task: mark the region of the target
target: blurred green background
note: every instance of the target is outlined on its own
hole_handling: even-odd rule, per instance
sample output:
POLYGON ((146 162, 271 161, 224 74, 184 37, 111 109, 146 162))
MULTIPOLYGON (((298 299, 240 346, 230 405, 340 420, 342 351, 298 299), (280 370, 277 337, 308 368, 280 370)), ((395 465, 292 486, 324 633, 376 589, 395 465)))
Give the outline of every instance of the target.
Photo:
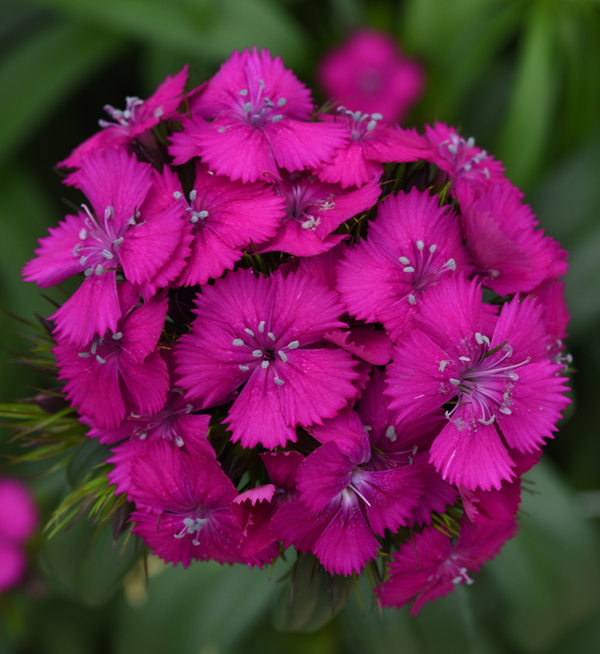
MULTIPOLYGON (((533 492, 524 494, 521 532, 477 578, 477 583, 423 609, 418 619, 409 619, 407 610, 378 612, 363 591, 364 613, 353 595, 346 610, 320 628, 329 615, 319 584, 299 589, 293 613, 281 599, 284 563, 272 573, 200 563, 185 571, 166 567, 150 558, 148 588, 145 576, 133 544, 112 546, 109 528, 94 537, 94 529, 83 520, 45 545, 39 533, 29 545, 31 570, 22 587, 0 597, 0 652, 24 654, 161 654, 165 652, 204 654, 252 653, 371 654, 503 653, 598 654, 600 645, 600 309, 600 2, 589 0, 174 0, 0 0, 0 304, 27 319, 53 311, 34 285, 21 283, 20 270, 49 226, 55 225, 68 210, 62 198, 68 194, 53 166, 96 129, 104 104, 123 107, 125 95, 149 96, 164 77, 189 62, 194 86, 212 74, 232 50, 255 44, 281 56, 303 81, 315 89, 314 68, 320 57, 357 27, 372 26, 394 35, 408 54, 419 58, 427 70, 427 93, 406 124, 418 126, 434 120, 449 121, 503 161, 509 177, 524 190, 543 228, 571 253, 566 285, 571 321, 569 346, 574 356, 573 407, 562 422, 558 438, 548 445, 542 464, 527 475, 533 492)), ((53 383, 11 362, 15 353, 28 350, 19 324, 0 312, 2 336, 0 394, 3 402, 27 396, 53 383)), ((42 466, 4 468, 3 473, 27 477, 45 517, 70 487, 63 471, 41 477, 42 466)), ((0 448, 7 454, 16 451, 5 430, 0 448)))

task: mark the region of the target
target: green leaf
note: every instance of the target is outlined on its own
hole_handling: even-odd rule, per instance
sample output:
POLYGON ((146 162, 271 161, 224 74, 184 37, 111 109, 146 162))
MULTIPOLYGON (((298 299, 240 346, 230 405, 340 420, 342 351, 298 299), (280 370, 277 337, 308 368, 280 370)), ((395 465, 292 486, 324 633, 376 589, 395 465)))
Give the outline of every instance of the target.
POLYGON ((101 444, 96 438, 88 438, 83 444, 78 447, 74 455, 67 468, 67 479, 70 485, 73 489, 81 484, 93 468, 105 462, 111 453, 109 447, 101 444))
POLYGON ((128 602, 123 601, 118 613, 119 617, 114 638, 114 650, 116 654, 130 654, 137 651, 146 654, 163 654, 168 651, 183 654, 195 654, 199 652, 228 654, 266 612, 272 596, 280 588, 269 577, 268 570, 250 569, 245 565, 222 566, 215 562, 194 562, 186 569, 163 564, 152 557, 149 562, 150 578, 146 593, 142 574, 136 581, 132 574, 128 579, 128 602))
POLYGON ((577 502, 559 475, 545 460, 524 476, 532 481, 536 494, 523 493, 522 506, 523 515, 520 519, 520 531, 515 538, 505 545, 500 555, 484 568, 506 600, 507 615, 502 622, 504 630, 518 648, 527 651, 544 651, 566 631, 589 615, 600 599, 600 538, 590 522, 584 518, 577 502))
POLYGON ((274 603, 272 616, 274 629, 284 632, 313 632, 325 625, 346 605, 350 592, 354 592, 351 587, 352 579, 328 574, 313 555, 300 555, 289 579, 280 590, 274 603))
POLYGON ((45 542, 41 556, 41 562, 46 571, 51 577, 50 581, 58 584, 59 589, 89 605, 100 605, 109 600, 121 587, 123 578, 131 568, 139 556, 140 547, 136 553, 136 539, 124 534, 114 543, 111 526, 108 522, 98 529, 83 517, 69 529, 61 531, 45 542))
POLYGON ((84 79, 94 70, 119 51, 121 40, 116 36, 75 23, 68 22, 45 27, 38 30, 7 53, 0 61, 0 88, 4 89, 0 103, 0 167, 4 165, 24 139, 38 128, 44 118, 84 79))
POLYGON ((218 3, 207 0, 179 0, 174 3, 166 3, 161 0, 77 0, 39 0, 45 5, 62 10, 73 16, 96 22, 124 34, 133 35, 146 41, 164 45, 178 51, 186 52, 191 57, 209 58, 216 63, 228 57, 233 50, 251 46, 266 47, 285 58, 287 65, 292 65, 302 57, 307 45, 296 23, 283 8, 265 0, 222 0, 218 3))
POLYGON ((517 76, 505 125, 501 134, 495 151, 506 167, 508 177, 516 184, 525 188, 533 181, 540 170, 548 141, 554 128, 552 120, 554 114, 558 87, 554 56, 555 42, 555 30, 553 6, 549 3, 538 2, 533 5, 527 18, 517 69, 517 76))

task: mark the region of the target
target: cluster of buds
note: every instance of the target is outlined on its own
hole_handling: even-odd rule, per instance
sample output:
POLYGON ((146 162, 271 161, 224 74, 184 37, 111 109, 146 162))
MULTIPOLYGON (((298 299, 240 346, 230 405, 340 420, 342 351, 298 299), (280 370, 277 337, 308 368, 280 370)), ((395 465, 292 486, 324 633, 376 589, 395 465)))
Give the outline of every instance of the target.
POLYGON ((560 277, 567 272, 566 253, 540 230, 521 193, 505 177, 500 162, 441 122, 421 133, 385 121, 381 114, 338 109, 326 114, 315 109, 308 89, 276 58, 256 49, 234 54, 207 83, 186 93, 187 68, 163 83, 148 101, 128 97, 126 111, 106 107, 113 119, 59 165, 72 169, 65 182, 83 191, 88 202, 49 232, 24 270, 25 279, 45 288, 78 274, 82 285, 53 315, 56 363, 66 396, 90 430, 88 436, 111 446, 109 480, 136 506, 130 517, 134 532, 157 555, 174 564, 203 560, 263 566, 272 562, 288 547, 313 555, 331 575, 352 575, 371 565, 380 574, 376 594, 382 604, 399 606, 417 597, 413 609, 465 582, 515 534, 522 475, 534 465, 566 405, 564 338, 568 319, 560 277), (453 515, 454 532, 436 529, 443 515, 453 515))

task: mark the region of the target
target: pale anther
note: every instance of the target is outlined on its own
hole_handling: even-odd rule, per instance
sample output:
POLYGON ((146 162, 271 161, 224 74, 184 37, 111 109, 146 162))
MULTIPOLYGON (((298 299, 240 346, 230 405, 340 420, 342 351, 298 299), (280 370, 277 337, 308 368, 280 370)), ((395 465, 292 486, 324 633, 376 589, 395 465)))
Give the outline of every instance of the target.
POLYGON ((395 442, 397 438, 397 434, 394 426, 390 425, 386 430, 385 435, 391 442, 395 442))
POLYGON ((240 364, 239 367, 240 370, 245 372, 249 370, 249 366, 244 365, 240 364))
POLYGON ((447 146, 450 153, 454 155, 458 154, 457 153, 457 149, 455 145, 451 144, 450 144, 447 146))
POLYGON ((261 350, 259 349, 252 351, 252 355, 256 358, 260 358, 263 354, 261 350))
POLYGON ((379 113, 373 113, 372 115, 371 113, 371 118, 375 120, 380 120, 384 117, 379 113))
POLYGON ((278 354, 283 362, 286 363, 288 360, 288 358, 286 354, 281 349, 280 351, 279 349, 278 354))
POLYGON ((409 265, 410 263, 409 259, 407 257, 403 256, 401 256, 398 261, 404 265, 409 265))
POLYGON ((278 385, 283 385, 284 383, 285 382, 281 379, 277 377, 274 377, 274 382, 278 385))
POLYGON ((87 230, 84 228, 82 228, 79 233, 79 237, 81 240, 85 240, 87 237, 87 230))
POLYGON ((106 207, 105 212, 105 219, 109 219, 114 218, 114 210, 113 206, 110 206, 110 205, 106 207))
POLYGON ((268 337, 272 340, 274 341, 275 340, 275 336, 272 332, 268 332, 268 337))
POLYGON ((420 240, 419 239, 416 243, 416 246, 419 251, 422 251, 424 248, 424 242, 420 240))
POLYGON ((297 340, 290 342, 287 347, 290 349, 295 349, 299 347, 299 341, 297 340))
POLYGON ((255 334, 251 329, 247 328, 245 328, 244 331, 248 334, 253 337, 255 336, 255 334))
POLYGON ((78 353, 78 356, 82 358, 88 358, 90 355, 90 353, 86 352, 82 352, 78 353))
POLYGON ((181 199, 183 196, 181 192, 177 191, 173 193, 173 197, 176 199, 181 199))
POLYGON ((281 114, 280 114, 273 116, 271 119, 273 123, 275 123, 279 121, 283 118, 283 115, 281 114))
POLYGON ((113 245, 117 246, 121 244, 124 240, 124 237, 119 237, 113 241, 113 245))
POLYGON ((264 333, 265 321, 260 321, 258 326, 258 330, 260 333, 264 333))
POLYGON ((377 122, 375 120, 371 120, 367 125, 367 131, 372 131, 377 126, 377 122))
POLYGON ((270 363, 268 359, 267 361, 266 359, 261 362, 261 368, 265 369, 269 367, 270 363))
POLYGON ((403 269, 403 272, 410 273, 414 273, 415 271, 414 267, 410 266, 408 266, 403 269))
POLYGON ((98 264, 95 269, 95 274, 99 276, 103 273, 103 268, 102 264, 98 264))
POLYGON ((98 355, 96 355, 96 359, 98 363, 103 364, 107 363, 105 362, 107 361, 98 355))
POLYGON ((102 249, 102 254, 105 258, 109 260, 113 259, 113 254, 110 250, 106 249, 102 249))
POLYGON ((197 195, 197 191, 198 190, 194 189, 189 193, 189 200, 193 202, 194 201, 196 200, 197 195))
POLYGON ((286 105, 286 98, 282 97, 277 101, 277 105, 278 107, 282 107, 286 105))
POLYGON ((461 361, 470 362, 471 360, 470 358, 465 356, 458 357, 461 361))
POLYGON ((460 384, 460 380, 452 378, 449 379, 449 380, 452 385, 458 386, 460 384))
POLYGON ((429 247, 429 251, 432 255, 436 250, 438 245, 434 244, 429 247))
POLYGON ((248 94, 248 90, 246 89, 241 89, 239 92, 240 95, 245 96, 248 94))
POLYGON ((112 335, 112 339, 115 340, 119 340, 123 337, 123 333, 121 332, 116 332, 112 335))
POLYGON ((408 300, 409 304, 414 305, 412 306, 416 305, 416 298, 413 294, 409 294, 408 296, 408 300))
POLYGON ((244 341, 241 339, 234 339, 231 343, 235 346, 242 346, 244 345, 244 341))

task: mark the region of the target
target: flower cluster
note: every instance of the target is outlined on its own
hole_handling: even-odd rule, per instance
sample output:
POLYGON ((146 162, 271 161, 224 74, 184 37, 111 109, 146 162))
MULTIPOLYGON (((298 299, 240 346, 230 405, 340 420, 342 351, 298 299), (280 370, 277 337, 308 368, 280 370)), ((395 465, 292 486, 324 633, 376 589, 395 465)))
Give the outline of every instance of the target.
POLYGON ((206 84, 185 93, 186 70, 167 80, 148 101, 128 97, 126 111, 106 107, 113 120, 60 164, 72 169, 65 181, 87 196, 80 210, 52 229, 23 271, 26 279, 46 288, 76 274, 82 285, 53 315, 56 363, 66 396, 90 430, 88 436, 112 447, 110 481, 136 506, 130 516, 134 533, 168 563, 208 560, 264 566, 288 547, 314 555, 330 574, 350 575, 370 566, 381 582, 375 590, 382 604, 399 606, 417 596, 413 609, 463 583, 515 533, 521 476, 537 462, 544 441, 552 437, 566 399, 564 339, 568 320, 560 277, 567 272, 566 253, 540 230, 521 193, 505 177, 500 162, 441 122, 419 133, 386 121, 381 113, 340 108, 327 114, 315 108, 309 90, 276 58, 255 49, 234 54, 206 84))

